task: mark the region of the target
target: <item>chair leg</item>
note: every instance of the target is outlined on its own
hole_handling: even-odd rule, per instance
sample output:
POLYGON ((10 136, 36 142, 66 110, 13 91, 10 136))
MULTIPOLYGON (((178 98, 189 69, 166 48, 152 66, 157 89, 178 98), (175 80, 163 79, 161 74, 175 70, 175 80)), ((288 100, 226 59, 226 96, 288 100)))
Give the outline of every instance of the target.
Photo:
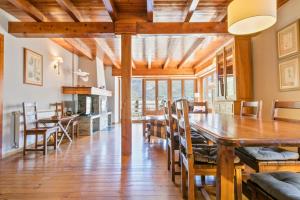
POLYGON ((236 200, 242 200, 242 169, 238 168, 240 169, 235 169, 235 173, 236 185, 236 200))
POLYGON ((24 134, 24 141, 23 154, 24 156, 26 153, 27 139, 27 134, 24 134))
POLYGON ((54 150, 58 149, 57 148, 57 136, 58 132, 57 130, 54 134, 54 150))
POLYGON ((172 181, 175 182, 175 151, 172 145, 171 146, 171 153, 170 151, 171 155, 171 169, 172 177, 172 181))
POLYGON ((76 136, 78 139, 79 133, 79 124, 77 124, 76 127, 76 136))
POLYGON ((36 134, 35 137, 35 149, 39 148, 38 147, 38 134, 36 134))
POLYGON ((189 170, 188 172, 188 199, 191 200, 195 200, 195 179, 194 181, 195 177, 193 172, 192 174, 189 170))
POLYGON ((186 169, 183 163, 181 163, 181 188, 182 196, 184 199, 187 195, 186 192, 187 194, 186 187, 186 169))
POLYGON ((75 132, 75 128, 73 124, 72 129, 72 140, 74 140, 75 132))
POLYGON ((168 171, 170 171, 170 163, 171 165, 170 160, 170 155, 171 151, 170 153, 170 147, 168 143, 168 138, 167 141, 167 163, 168 171))
POLYGON ((43 136, 43 155, 46 155, 47 151, 47 142, 46 133, 44 133, 43 136))

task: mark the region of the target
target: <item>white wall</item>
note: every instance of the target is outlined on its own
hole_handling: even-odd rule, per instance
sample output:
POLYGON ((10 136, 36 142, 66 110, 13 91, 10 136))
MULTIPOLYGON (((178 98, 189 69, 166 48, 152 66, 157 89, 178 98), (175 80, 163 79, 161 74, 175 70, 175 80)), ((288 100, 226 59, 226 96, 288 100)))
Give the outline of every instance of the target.
POLYGON ((108 111, 112 112, 112 122, 115 123, 119 123, 119 89, 118 78, 112 76, 112 67, 106 67, 105 70, 106 86, 107 90, 113 91, 112 92, 112 97, 108 97, 108 111))
MULTIPOLYGON (((272 102, 274 99, 283 100, 300 100, 300 91, 291 91, 283 92, 279 90, 278 66, 277 43, 277 31, 300 18, 300 0, 291 0, 284 4, 278 11, 278 20, 275 26, 265 31, 252 39, 253 51, 254 82, 254 98, 263 100, 263 118, 270 119, 271 115, 272 106, 272 102)), ((299 118, 299 112, 297 117, 295 113, 289 113, 289 117, 298 118, 299 118)))
MULTIPOLYGON (((37 101, 39 110, 49 110, 49 104, 63 100, 71 99, 71 96, 63 96, 61 93, 61 86, 66 85, 72 85, 72 54, 48 39, 25 39, 17 38, 7 33, 7 21, 16 21, 16 19, 3 11, 4 10, 0 10, 0 33, 4 35, 4 93, 3 100, 4 104, 3 123, 3 147, 2 152, 4 156, 8 153, 12 151, 13 141, 13 135, 12 112, 15 111, 21 110, 21 103, 25 101, 32 102, 37 101), (43 56, 43 86, 36 86, 23 84, 23 47, 33 50, 43 56), (58 76, 53 67, 54 61, 52 56, 61 56, 65 62, 61 66, 61 72, 58 76)), ((20 133, 20 142, 19 146, 22 147, 23 139, 23 133, 20 133)), ((75 69, 77 68, 78 62, 78 57, 74 56, 75 69)))

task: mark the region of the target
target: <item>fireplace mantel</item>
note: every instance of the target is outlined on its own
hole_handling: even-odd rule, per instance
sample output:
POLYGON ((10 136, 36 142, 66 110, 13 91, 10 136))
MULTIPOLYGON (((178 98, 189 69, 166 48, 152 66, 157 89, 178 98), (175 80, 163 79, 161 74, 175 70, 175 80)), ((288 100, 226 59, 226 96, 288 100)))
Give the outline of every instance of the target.
POLYGON ((96 88, 97 87, 75 87, 63 86, 62 89, 63 94, 76 94, 89 95, 106 96, 112 96, 112 92, 108 90, 96 88))

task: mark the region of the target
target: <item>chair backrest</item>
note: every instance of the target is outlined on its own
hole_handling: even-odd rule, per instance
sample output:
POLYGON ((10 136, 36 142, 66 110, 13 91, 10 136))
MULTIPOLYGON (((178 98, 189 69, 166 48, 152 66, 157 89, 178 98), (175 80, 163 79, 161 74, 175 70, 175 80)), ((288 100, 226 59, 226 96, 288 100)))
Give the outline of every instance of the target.
POLYGON ((262 102, 261 100, 259 101, 241 101, 241 106, 240 115, 243 116, 252 117, 257 119, 261 118, 262 108, 262 102))
POLYGON ((22 103, 23 111, 23 116, 24 124, 23 122, 24 128, 25 133, 30 127, 30 126, 34 125, 35 128, 39 127, 38 126, 37 105, 36 102, 32 103, 28 103, 24 102, 22 103))
POLYGON ((189 112, 192 113, 203 113, 207 114, 209 109, 208 108, 208 103, 207 101, 203 101, 201 102, 188 102, 189 108, 189 112))
POLYGON ((50 106, 55 107, 55 116, 62 116, 66 115, 64 113, 64 103, 62 102, 58 102, 50 104, 50 106))
POLYGON ((191 130, 189 120, 189 108, 188 101, 184 99, 182 99, 176 101, 176 109, 178 125, 178 132, 180 133, 181 137, 183 137, 185 142, 184 144, 181 143, 182 146, 183 144, 185 149, 186 153, 186 156, 189 157, 193 158, 193 154, 191 136, 191 130))
POLYGON ((171 103, 170 101, 166 101, 165 103, 164 101, 164 114, 166 122, 166 126, 169 128, 170 132, 170 136, 171 140, 173 139, 174 135, 174 121, 172 115, 172 108, 171 103))
POLYGON ((273 103, 273 111, 272 116, 273 120, 283 121, 292 122, 296 122, 300 123, 300 120, 296 119, 283 118, 278 116, 278 113, 279 109, 285 109, 296 110, 300 110, 300 101, 281 101, 275 100, 273 103))

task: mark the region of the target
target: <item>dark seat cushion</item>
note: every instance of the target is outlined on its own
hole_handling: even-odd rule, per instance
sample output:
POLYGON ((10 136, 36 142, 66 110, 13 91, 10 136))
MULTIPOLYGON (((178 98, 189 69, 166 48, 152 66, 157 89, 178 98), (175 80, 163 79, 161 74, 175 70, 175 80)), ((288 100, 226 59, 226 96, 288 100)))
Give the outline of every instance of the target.
POLYGON ((295 152, 289 151, 281 148, 275 147, 243 147, 238 149, 243 152, 249 154, 247 155, 251 156, 257 160, 262 161, 273 161, 294 160, 298 160, 299 156, 299 154, 295 152))
POLYGON ((251 181, 255 183, 266 192, 271 196, 279 200, 300 200, 300 174, 291 172, 274 172, 272 173, 263 173, 251 174, 250 179, 251 177, 251 181))
MULTIPOLYGON (((197 144, 193 145, 194 161, 195 159, 196 164, 204 163, 215 164, 217 163, 217 145, 212 145, 200 144, 196 145, 197 144)), ((241 160, 237 157, 235 157, 234 163, 239 163, 240 161, 241 160)))

